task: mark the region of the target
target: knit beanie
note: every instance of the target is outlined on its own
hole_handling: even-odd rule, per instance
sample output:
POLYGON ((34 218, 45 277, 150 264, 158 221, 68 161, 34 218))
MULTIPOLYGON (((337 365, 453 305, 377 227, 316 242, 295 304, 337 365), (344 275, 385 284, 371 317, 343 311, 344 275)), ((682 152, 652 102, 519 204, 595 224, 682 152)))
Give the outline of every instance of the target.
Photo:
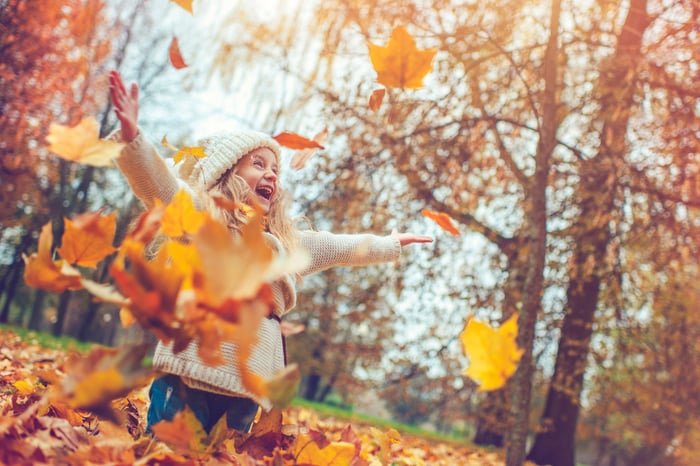
POLYGON ((179 177, 191 186, 205 190, 210 189, 226 171, 236 164, 244 156, 254 150, 262 147, 269 148, 275 155, 278 166, 280 162, 280 145, 270 135, 252 130, 238 130, 213 134, 199 141, 197 145, 204 149, 205 156, 195 160, 190 158, 188 163, 184 162, 180 164, 179 177))

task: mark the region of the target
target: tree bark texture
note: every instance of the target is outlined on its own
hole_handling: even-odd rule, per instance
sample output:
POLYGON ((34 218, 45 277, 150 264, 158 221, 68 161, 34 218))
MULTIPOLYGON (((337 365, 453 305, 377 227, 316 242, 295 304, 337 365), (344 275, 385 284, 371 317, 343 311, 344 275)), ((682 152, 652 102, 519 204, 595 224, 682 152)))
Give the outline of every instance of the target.
POLYGON ((636 70, 641 58, 642 36, 650 20, 646 12, 647 0, 631 0, 627 18, 620 34, 614 58, 608 62, 609 69, 602 69, 599 86, 602 90, 600 112, 602 124, 600 153, 594 158, 587 160, 581 168, 581 207, 578 228, 579 236, 575 242, 574 262, 571 268, 567 293, 567 307, 563 323, 555 367, 538 433, 527 459, 539 464, 557 466, 575 466, 575 432, 580 407, 579 402, 601 282, 601 269, 611 237, 608 216, 600 214, 612 213, 615 206, 616 187, 626 149, 626 135, 634 93, 636 70))

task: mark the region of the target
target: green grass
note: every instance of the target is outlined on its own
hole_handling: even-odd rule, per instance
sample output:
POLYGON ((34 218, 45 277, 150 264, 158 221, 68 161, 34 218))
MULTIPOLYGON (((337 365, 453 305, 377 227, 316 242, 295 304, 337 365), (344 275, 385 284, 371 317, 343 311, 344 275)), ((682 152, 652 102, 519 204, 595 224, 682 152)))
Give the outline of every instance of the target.
POLYGON ((393 428, 402 434, 406 434, 431 440, 453 443, 464 446, 473 446, 468 438, 449 435, 431 431, 427 431, 417 426, 361 414, 352 411, 352 410, 317 402, 313 402, 299 398, 295 398, 292 405, 310 409, 316 412, 320 415, 331 416, 351 422, 369 424, 378 428, 383 429, 393 428))
POLYGON ((82 352, 88 351, 96 344, 80 341, 70 337, 63 336, 57 337, 49 333, 32 331, 19 327, 4 324, 0 324, 0 333, 8 331, 15 333, 24 341, 34 343, 49 349, 64 350, 70 351, 75 350, 82 352))

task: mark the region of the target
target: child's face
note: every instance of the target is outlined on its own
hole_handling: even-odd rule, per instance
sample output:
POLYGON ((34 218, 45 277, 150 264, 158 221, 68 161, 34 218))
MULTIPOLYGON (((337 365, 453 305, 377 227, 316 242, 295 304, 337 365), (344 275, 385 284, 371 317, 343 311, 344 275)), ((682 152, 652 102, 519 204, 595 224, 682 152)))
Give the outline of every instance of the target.
POLYGON ((235 173, 246 181, 255 195, 255 199, 262 209, 265 214, 269 212, 271 200, 277 189, 277 180, 279 169, 274 152, 268 148, 262 147, 254 150, 244 156, 236 166, 235 173))

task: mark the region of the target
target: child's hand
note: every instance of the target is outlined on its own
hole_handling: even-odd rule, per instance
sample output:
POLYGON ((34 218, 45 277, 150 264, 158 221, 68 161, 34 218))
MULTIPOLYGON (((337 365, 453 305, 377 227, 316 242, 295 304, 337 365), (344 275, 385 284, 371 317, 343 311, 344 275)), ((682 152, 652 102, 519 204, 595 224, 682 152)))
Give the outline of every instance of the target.
POLYGON ((397 236, 402 247, 413 243, 429 243, 433 242, 433 238, 431 236, 423 235, 418 235, 410 233, 399 233, 396 229, 392 230, 392 235, 397 236))
POLYGON ((110 95, 111 101, 114 106, 116 115, 121 124, 121 130, 122 140, 127 143, 133 141, 138 134, 138 128, 137 124, 139 107, 138 98, 138 86, 133 82, 128 93, 121 77, 116 70, 112 70, 109 75, 110 91, 110 95))

